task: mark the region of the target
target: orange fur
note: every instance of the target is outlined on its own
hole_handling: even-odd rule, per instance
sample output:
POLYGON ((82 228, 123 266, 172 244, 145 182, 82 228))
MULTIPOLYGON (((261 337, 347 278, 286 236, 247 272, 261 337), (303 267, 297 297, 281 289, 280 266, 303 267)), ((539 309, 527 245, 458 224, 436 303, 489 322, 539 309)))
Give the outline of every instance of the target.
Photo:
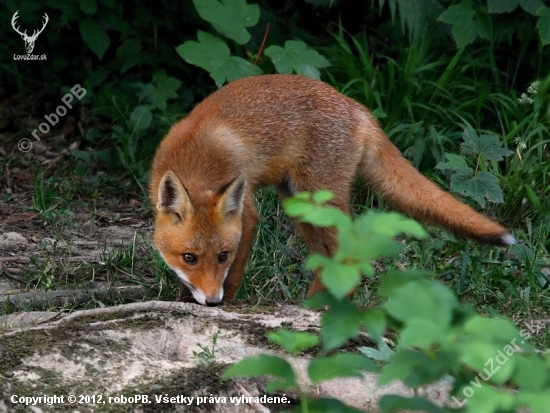
MULTIPOLYGON (((275 185, 282 199, 300 191, 331 190, 334 194, 332 205, 349 212, 350 185, 356 173, 371 185, 397 209, 421 221, 437 224, 458 235, 496 244, 509 244, 515 241, 504 227, 478 213, 438 187, 415 170, 388 139, 366 108, 322 82, 296 75, 266 75, 238 80, 223 87, 202 102, 185 118, 173 126, 157 150, 152 169, 150 193, 155 209, 155 244, 169 266, 176 271, 195 299, 202 304, 216 304, 222 299, 233 299, 241 282, 257 219, 252 193, 255 188, 266 185, 275 185), (186 253, 196 258, 195 262, 186 262, 183 258, 186 253)), ((336 247, 335 230, 296 223, 311 251, 331 255, 336 247)), ((317 276, 310 288, 309 295, 323 288, 317 276)), ((190 298, 184 288, 181 299, 190 298)))

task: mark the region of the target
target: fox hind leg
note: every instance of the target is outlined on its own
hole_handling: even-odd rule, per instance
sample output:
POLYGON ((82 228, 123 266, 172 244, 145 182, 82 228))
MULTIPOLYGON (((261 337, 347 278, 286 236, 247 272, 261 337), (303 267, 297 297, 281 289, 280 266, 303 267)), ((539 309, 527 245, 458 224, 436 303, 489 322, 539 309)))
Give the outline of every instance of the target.
MULTIPOLYGON (((310 185, 306 184, 298 185, 287 175, 277 188, 280 198, 283 200, 290 196, 302 191, 314 192, 321 189, 330 189, 335 197, 326 204, 337 208, 349 215, 350 213, 349 203, 351 186, 351 177, 342 177, 336 181, 338 185, 332 185, 332 183, 318 183, 312 180, 310 185)), ((309 254, 318 253, 328 256, 332 256, 337 248, 337 231, 333 228, 325 228, 315 227, 309 224, 298 222, 294 220, 295 226, 303 238, 308 248, 309 254)), ((317 292, 325 290, 318 272, 314 270, 314 275, 313 280, 308 290, 307 297, 309 297, 317 292)))

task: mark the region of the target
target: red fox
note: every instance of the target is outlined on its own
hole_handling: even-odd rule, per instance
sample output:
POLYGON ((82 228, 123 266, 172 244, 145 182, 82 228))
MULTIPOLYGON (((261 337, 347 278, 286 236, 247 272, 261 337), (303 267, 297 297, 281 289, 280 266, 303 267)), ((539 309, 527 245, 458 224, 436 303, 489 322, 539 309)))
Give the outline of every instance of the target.
MULTIPOLYGON (((332 190, 334 196, 329 204, 349 213, 350 187, 355 174, 374 188, 398 210, 422 222, 436 224, 459 236, 468 237, 491 244, 508 245, 515 243, 513 236, 502 226, 478 213, 443 190, 419 173, 390 141, 365 107, 320 81, 297 75, 264 75, 237 80, 221 88, 195 107, 188 116, 174 125, 159 146, 153 161, 149 195, 155 208, 154 243, 165 261, 182 281, 180 300, 194 299, 201 305, 213 305, 235 297, 242 280, 258 217, 253 198, 253 190, 261 186, 274 185, 282 199, 302 191, 332 190)), ((336 250, 336 234, 332 228, 316 228, 303 223, 295 223, 310 251, 330 255, 336 250)), ((308 296, 324 288, 316 274, 308 292, 308 296)))

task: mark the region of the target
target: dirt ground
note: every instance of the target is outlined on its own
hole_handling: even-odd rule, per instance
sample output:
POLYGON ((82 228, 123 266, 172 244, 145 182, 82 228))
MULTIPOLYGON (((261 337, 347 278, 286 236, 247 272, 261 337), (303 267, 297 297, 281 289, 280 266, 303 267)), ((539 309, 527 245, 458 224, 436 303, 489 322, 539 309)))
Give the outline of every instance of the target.
MULTIPOLYGON (((298 395, 291 392, 272 395, 272 403, 266 402, 265 379, 236 379, 219 382, 218 377, 227 365, 243 358, 261 353, 278 353, 273 345, 265 339, 265 333, 282 325, 300 330, 317 331, 319 326, 318 313, 289 305, 261 308, 238 308, 214 309, 187 303, 151 301, 101 309, 83 310, 67 315, 50 312, 17 313, 0 318, 0 375, 3 379, 0 385, 0 412, 93 412, 265 412, 291 409, 296 403, 298 395), (26 398, 44 396, 65 396, 57 399, 44 400, 34 406, 25 406, 26 398)), ((360 379, 342 379, 325 382, 314 386, 307 382, 305 372, 310 354, 292 358, 286 356, 298 375, 304 389, 316 397, 336 397, 365 412, 377 412, 377 399, 388 392, 411 396, 413 392, 398 384, 377 388, 375 374, 366 374, 360 379)), ((443 383, 420 391, 434 401, 444 401, 448 385, 443 383)))

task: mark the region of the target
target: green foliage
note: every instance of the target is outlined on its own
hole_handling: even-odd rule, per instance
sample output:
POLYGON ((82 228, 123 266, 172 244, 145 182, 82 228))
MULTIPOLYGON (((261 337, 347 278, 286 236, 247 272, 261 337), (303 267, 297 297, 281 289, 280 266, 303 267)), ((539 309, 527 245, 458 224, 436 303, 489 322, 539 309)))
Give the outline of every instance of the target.
POLYGON ((492 21, 487 14, 486 9, 476 7, 474 3, 470 0, 465 0, 460 4, 451 6, 439 16, 439 20, 452 25, 452 35, 456 43, 458 48, 463 47, 472 43, 479 37, 488 41, 492 41, 493 29, 492 21))
MULTIPOLYGON (((321 206, 322 202, 330 199, 330 195, 324 191, 314 195, 300 194, 286 201, 287 213, 301 221, 325 227, 330 226, 337 228, 339 238, 338 249, 332 258, 326 258, 318 268, 328 292, 314 295, 306 304, 312 308, 328 308, 321 318, 320 342, 324 352, 335 350, 357 336, 362 326, 379 340, 379 350, 360 348, 364 355, 341 352, 312 359, 308 367, 308 375, 312 384, 338 377, 360 377, 362 372, 379 370, 369 358, 384 362, 378 381, 381 386, 397 379, 414 389, 452 377, 450 400, 465 412, 496 413, 526 407, 535 412, 542 412, 550 390, 550 357, 537 353, 529 341, 530 331, 520 330, 508 320, 482 317, 462 306, 449 288, 433 279, 430 273, 417 271, 391 272, 384 277, 379 289, 380 296, 386 299, 380 309, 359 310, 345 296, 356 284, 347 282, 348 277, 355 280, 357 268, 366 269, 369 276, 368 266, 374 255, 394 255, 399 249, 393 239, 400 231, 418 236, 424 234, 414 222, 397 219, 395 215, 370 213, 370 218, 353 220, 334 208, 321 206), (381 333, 387 324, 398 333, 398 346, 393 350, 381 340, 381 333), (535 384, 527 372, 530 368, 537 379, 535 384), (362 246, 363 256, 356 253, 356 244, 362 246), (384 247, 370 250, 363 245, 384 247)), ((299 387, 290 364, 282 358, 274 355, 261 355, 240 361, 225 372, 223 378, 257 375, 269 375, 277 378, 268 385, 268 392, 282 388, 298 390, 302 395, 302 409, 308 409, 315 405, 315 412, 346 411, 340 402, 328 399, 310 400, 299 387)), ((455 411, 447 407, 438 407, 422 397, 407 398, 386 394, 378 404, 384 413, 412 409, 440 413, 455 411)), ((272 340, 282 345, 293 354, 314 346, 317 340, 314 334, 281 330, 269 336, 272 340)), ((501 155, 491 144, 475 149, 486 152, 495 159, 501 155)))
POLYGON ((218 332, 215 332, 212 338, 212 345, 211 347, 198 343, 197 344, 201 349, 203 351, 197 352, 193 351, 193 355, 198 359, 200 364, 206 364, 215 362, 216 358, 215 354, 216 352, 216 345, 218 336, 218 332))
POLYGON ((245 0, 222 0, 221 3, 216 0, 192 0, 201 18, 211 23, 215 29, 217 31, 226 37, 235 41, 240 44, 244 44, 250 41, 251 36, 245 28, 257 25, 260 15, 260 10, 258 5, 248 5, 245 0))
POLYGON ((81 37, 88 46, 96 55, 101 61, 106 51, 110 45, 110 40, 109 36, 105 33, 104 29, 95 21, 93 19, 88 17, 79 25, 81 37))
POLYGON ((274 45, 265 49, 265 54, 270 57, 278 73, 285 74, 289 74, 294 73, 319 79, 320 75, 319 68, 323 68, 330 65, 326 59, 316 51, 308 48, 306 44, 300 41, 288 40, 285 44, 284 48, 274 45))
POLYGON ((478 37, 487 41, 492 42, 499 38, 501 34, 510 30, 511 28, 501 25, 499 21, 490 15, 502 13, 510 13, 516 10, 519 5, 526 12, 534 16, 538 16, 536 27, 537 27, 542 45, 547 45, 550 41, 550 8, 546 7, 540 0, 487 0, 487 5, 479 5, 472 0, 463 0, 460 4, 452 5, 439 16, 439 20, 452 25, 452 36, 458 48, 463 47, 474 42, 478 37))
POLYGON ((177 47, 177 51, 180 56, 189 63, 196 65, 208 71, 218 87, 220 87, 225 83, 245 77, 254 75, 258 75, 262 73, 261 69, 241 57, 231 56, 231 52, 226 43, 209 33, 198 31, 198 38, 199 42, 189 41, 177 47))
MULTIPOLYGON (((390 8, 392 21, 396 20, 395 19, 397 9, 399 9, 399 14, 401 25, 403 32, 408 31, 411 43, 416 44, 434 28, 435 19, 444 8, 438 0, 387 0, 390 8)), ((386 0, 379 0, 380 10, 384 7, 386 0)))
POLYGON ((318 338, 316 335, 305 332, 293 332, 285 329, 281 329, 276 332, 270 333, 267 336, 269 340, 285 348, 285 350, 291 354, 295 354, 301 351, 303 351, 315 346, 318 344, 318 338))
POLYGON ((453 171, 451 179, 451 190, 458 193, 471 197, 483 207, 485 206, 485 199, 497 203, 503 203, 503 194, 498 184, 498 179, 493 173, 485 171, 480 171, 479 168, 484 166, 487 161, 502 161, 504 156, 510 156, 513 152, 503 147, 499 137, 492 135, 484 135, 478 136, 476 132, 471 128, 467 128, 463 134, 464 143, 461 144, 462 153, 466 156, 473 156, 477 157, 475 170, 467 165, 466 157, 458 155, 445 153, 448 162, 441 162, 435 168, 446 170, 445 169, 453 171))
MULTIPOLYGON (((217 37, 209 33, 198 31, 197 35, 199 42, 187 41, 176 48, 177 52, 186 61, 207 70, 219 88, 225 83, 245 77, 265 73, 260 67, 255 65, 260 56, 256 56, 254 64, 241 57, 232 55, 229 45, 217 37)), ((223 0, 221 4, 216 0, 194 0, 195 7, 202 18, 211 23, 216 31, 239 44, 248 43, 251 37, 246 28, 257 24, 260 14, 259 7, 255 5, 247 5, 245 0, 223 0)), ((316 51, 308 48, 306 44, 300 41, 288 40, 284 48, 275 45, 269 46, 264 53, 271 58, 277 72, 286 74, 295 73, 320 79, 319 68, 327 67, 330 63, 316 51)), ((249 53, 248 57, 253 58, 249 53)))

